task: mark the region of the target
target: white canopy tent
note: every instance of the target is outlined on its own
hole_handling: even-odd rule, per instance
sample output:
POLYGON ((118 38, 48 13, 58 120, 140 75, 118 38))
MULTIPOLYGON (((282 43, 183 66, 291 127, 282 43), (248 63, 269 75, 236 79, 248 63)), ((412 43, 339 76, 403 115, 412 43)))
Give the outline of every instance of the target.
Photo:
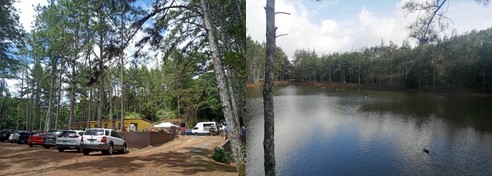
POLYGON ((152 127, 159 128, 169 128, 174 126, 175 127, 180 127, 177 125, 175 125, 169 122, 162 122, 162 123, 155 125, 152 127))

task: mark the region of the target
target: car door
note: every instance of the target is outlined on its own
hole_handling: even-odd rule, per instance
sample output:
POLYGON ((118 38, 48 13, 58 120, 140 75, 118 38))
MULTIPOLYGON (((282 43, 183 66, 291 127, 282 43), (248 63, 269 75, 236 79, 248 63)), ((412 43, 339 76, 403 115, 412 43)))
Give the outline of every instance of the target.
POLYGON ((115 131, 111 131, 111 137, 113 140, 113 142, 115 146, 117 149, 121 149, 123 145, 124 142, 121 136, 115 131))

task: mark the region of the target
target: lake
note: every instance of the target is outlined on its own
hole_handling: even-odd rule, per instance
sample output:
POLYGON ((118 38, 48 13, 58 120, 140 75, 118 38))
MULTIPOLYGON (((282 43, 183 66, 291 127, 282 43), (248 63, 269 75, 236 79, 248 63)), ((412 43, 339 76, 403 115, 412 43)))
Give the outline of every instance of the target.
MULTIPOLYGON (((366 89, 364 88, 326 88, 289 85, 275 88, 274 104, 275 108, 275 135, 276 169, 278 175, 492 175, 492 97, 440 95, 422 93, 366 89), (423 152, 424 147, 429 150, 429 154, 423 152)), ((262 88, 249 88, 247 92, 247 117, 245 121, 248 128, 247 139, 247 175, 264 175, 263 158, 263 139, 264 133, 262 88)))

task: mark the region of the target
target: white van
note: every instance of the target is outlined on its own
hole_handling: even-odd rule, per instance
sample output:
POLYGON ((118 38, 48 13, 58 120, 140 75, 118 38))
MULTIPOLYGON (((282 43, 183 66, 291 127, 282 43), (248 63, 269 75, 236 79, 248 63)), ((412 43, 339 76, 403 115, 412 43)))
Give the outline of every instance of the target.
POLYGON ((192 134, 198 135, 199 134, 210 134, 211 128, 214 128, 211 130, 217 132, 217 126, 216 122, 200 122, 196 124, 196 125, 192 130, 192 134))

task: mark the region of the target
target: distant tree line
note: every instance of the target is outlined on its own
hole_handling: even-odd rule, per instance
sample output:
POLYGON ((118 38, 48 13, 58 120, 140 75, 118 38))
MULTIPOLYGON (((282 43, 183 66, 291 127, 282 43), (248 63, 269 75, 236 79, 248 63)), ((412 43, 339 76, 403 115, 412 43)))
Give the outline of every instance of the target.
MULTIPOLYGON (((445 37, 432 44, 424 45, 412 48, 407 40, 399 47, 391 41, 387 43, 381 41, 380 45, 362 49, 358 51, 347 52, 341 53, 337 52, 319 55, 313 50, 300 49, 296 51, 290 63, 280 47, 276 59, 276 80, 294 80, 300 82, 312 82, 339 83, 343 84, 352 83, 373 87, 402 88, 412 88, 442 91, 462 91, 492 93, 492 29, 471 32, 461 35, 454 35, 450 37, 445 37)), ((264 62, 258 55, 265 52, 250 53, 250 52, 264 50, 264 44, 260 44, 249 39, 247 44, 248 50, 246 54, 249 61, 248 74, 248 83, 255 83, 261 81, 261 70, 253 63, 264 62)))

